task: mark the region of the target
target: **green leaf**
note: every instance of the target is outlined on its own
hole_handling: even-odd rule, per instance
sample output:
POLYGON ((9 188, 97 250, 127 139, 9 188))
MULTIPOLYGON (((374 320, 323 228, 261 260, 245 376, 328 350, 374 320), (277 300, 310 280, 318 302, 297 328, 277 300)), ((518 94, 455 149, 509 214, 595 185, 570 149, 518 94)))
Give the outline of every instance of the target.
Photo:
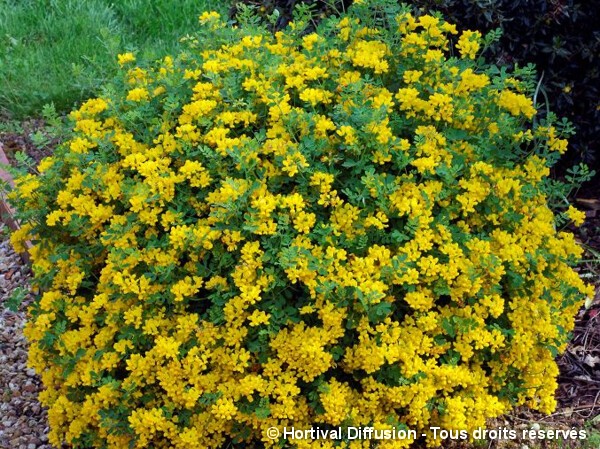
POLYGON ((368 308, 368 313, 369 321, 374 322, 379 321, 387 316, 391 313, 392 309, 392 304, 388 302, 383 301, 369 307, 368 308))
POLYGON ((259 407, 255 409, 255 415, 260 419, 265 419, 269 417, 271 412, 268 406, 259 406, 259 407))
POLYGON ((448 336, 449 335, 452 339, 456 337, 456 330, 453 322, 451 318, 445 317, 442 321, 441 325, 444 330, 448 336))
POLYGON ((10 295, 4 303, 6 308, 11 311, 17 313, 23 301, 26 297, 28 293, 28 289, 22 286, 18 286, 10 294, 10 295))

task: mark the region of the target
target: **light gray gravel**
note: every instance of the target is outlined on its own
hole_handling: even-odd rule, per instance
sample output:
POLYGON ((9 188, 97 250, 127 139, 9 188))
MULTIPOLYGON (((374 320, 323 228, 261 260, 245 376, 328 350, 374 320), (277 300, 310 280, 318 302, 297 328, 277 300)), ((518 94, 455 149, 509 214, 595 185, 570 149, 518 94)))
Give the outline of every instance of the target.
POLYGON ((33 299, 28 293, 16 314, 6 308, 6 302, 18 287, 29 289, 30 270, 13 250, 8 240, 7 227, 0 222, 0 449, 52 449, 47 437, 48 429, 46 410, 42 408, 37 399, 38 392, 42 389, 41 382, 35 372, 27 367, 27 353, 28 345, 22 331, 26 318, 26 309, 33 299))

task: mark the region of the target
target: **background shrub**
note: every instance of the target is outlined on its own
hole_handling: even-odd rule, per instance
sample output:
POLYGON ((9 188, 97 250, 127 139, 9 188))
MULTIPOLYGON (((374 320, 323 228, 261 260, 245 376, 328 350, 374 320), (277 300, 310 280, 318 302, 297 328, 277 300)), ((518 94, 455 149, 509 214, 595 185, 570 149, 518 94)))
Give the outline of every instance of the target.
MULTIPOLYGON (((582 214, 571 207, 556 218, 548 207, 547 178, 550 166, 566 148, 563 125, 536 117, 530 97, 536 86, 529 68, 510 72, 482 64, 476 56, 485 43, 478 32, 462 32, 438 18, 389 7, 374 10, 370 1, 341 18, 324 20, 317 33, 306 34, 307 15, 277 35, 249 24, 230 30, 215 12, 201 15, 202 28, 178 57, 136 67, 134 54, 119 54, 121 74, 100 98, 89 100, 72 113, 73 136, 38 166, 39 175, 22 175, 11 197, 25 226, 11 238, 18 250, 24 238, 33 239, 33 270, 40 293, 25 331, 31 342, 30 360, 47 388, 39 398, 49 408, 50 440, 57 445, 64 439, 75 447, 137 447, 216 448, 240 441, 273 446, 264 433, 268 427, 373 425, 380 429, 440 427, 471 430, 521 404, 549 413, 554 408, 557 368, 553 357, 564 348, 577 309, 588 290, 571 267, 582 253, 571 235, 556 228, 567 220, 582 221, 582 214)), ((412 442, 380 441, 382 449, 412 442)), ((341 442, 342 447, 363 447, 362 441, 341 442)))

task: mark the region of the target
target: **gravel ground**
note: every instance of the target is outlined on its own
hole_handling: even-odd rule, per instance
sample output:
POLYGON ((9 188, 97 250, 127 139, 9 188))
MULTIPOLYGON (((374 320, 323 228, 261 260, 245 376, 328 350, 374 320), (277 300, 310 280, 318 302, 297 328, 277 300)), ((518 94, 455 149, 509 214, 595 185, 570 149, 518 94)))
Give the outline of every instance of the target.
POLYGON ((18 287, 29 289, 30 272, 12 248, 8 240, 6 225, 0 223, 0 449, 52 449, 47 437, 48 429, 46 410, 40 405, 37 399, 38 392, 42 389, 41 382, 33 370, 27 367, 27 354, 28 344, 22 332, 26 316, 25 310, 32 300, 31 294, 26 296, 17 313, 12 312, 6 308, 6 302, 18 287))

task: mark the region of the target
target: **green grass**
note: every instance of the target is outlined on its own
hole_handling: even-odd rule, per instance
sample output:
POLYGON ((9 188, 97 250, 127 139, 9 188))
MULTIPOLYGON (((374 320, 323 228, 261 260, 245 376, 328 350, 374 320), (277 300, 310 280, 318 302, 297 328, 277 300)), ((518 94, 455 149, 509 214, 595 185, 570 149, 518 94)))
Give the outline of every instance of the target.
POLYGON ((587 438, 582 444, 582 449, 596 449, 600 448, 600 414, 594 418, 588 421, 585 426, 587 433, 587 438))
POLYGON ((226 15, 230 0, 120 0, 115 2, 108 0, 0 0, 0 114, 15 119, 40 116, 43 104, 54 103, 58 111, 70 111, 74 105, 95 92, 104 82, 112 77, 117 67, 116 55, 127 50, 136 50, 139 58, 155 59, 178 51, 179 38, 196 29, 199 14, 206 10, 216 10, 226 15))

